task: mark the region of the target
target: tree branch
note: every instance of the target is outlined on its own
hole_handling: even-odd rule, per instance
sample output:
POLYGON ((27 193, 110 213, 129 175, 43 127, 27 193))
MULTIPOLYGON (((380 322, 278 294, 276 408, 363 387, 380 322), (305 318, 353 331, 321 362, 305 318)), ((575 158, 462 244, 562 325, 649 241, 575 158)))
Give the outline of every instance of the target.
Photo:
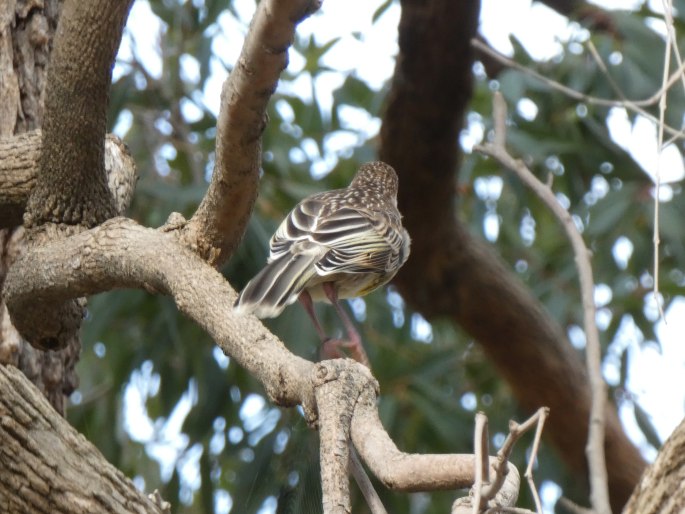
POLYGON ((288 57, 287 52, 292 42, 297 24, 320 7, 321 0, 266 0, 259 3, 237 64, 223 85, 221 96, 221 109, 217 123, 216 160, 209 189, 197 211, 184 229, 184 239, 205 258, 216 265, 226 261, 241 240, 257 196, 261 159, 261 137, 267 122, 266 108, 275 89, 281 72, 287 65, 288 57))
POLYGON ((683 420, 663 445, 655 461, 645 472, 624 510, 622 514, 677 514, 683 512, 683 505, 685 505, 685 490, 682 486, 685 481, 685 420, 683 420))
POLYGON ((590 472, 591 502, 594 510, 599 514, 611 514, 609 502, 604 445, 604 435, 606 404, 606 386, 603 381, 601 369, 601 349, 596 321, 596 312, 594 300, 594 282, 589 251, 569 212, 560 204, 549 186, 539 181, 522 161, 514 159, 507 151, 505 146, 506 134, 506 104, 501 94, 495 93, 493 100, 493 113, 495 129, 494 143, 478 146, 474 149, 493 158, 516 174, 528 187, 532 189, 560 221, 572 246, 579 277, 586 343, 586 363, 592 394, 586 452, 590 472))
POLYGON ((116 214, 106 184, 104 170, 104 143, 106 128, 106 116, 112 67, 132 0, 95 0, 85 3, 78 0, 66 0, 63 8, 55 37, 46 87, 45 120, 42 129, 43 139, 38 180, 29 200, 24 221, 28 229, 48 222, 71 225, 93 226, 116 214))

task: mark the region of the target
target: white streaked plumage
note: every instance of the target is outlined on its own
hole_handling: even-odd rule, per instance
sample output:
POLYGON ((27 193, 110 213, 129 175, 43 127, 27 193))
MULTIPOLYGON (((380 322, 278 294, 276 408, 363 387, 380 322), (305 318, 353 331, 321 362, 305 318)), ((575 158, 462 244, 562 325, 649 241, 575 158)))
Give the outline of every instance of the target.
POLYGON ((411 239, 401 223, 401 216, 397 208, 397 176, 392 167, 381 162, 363 164, 347 188, 314 194, 301 201, 285 218, 270 241, 270 254, 266 266, 245 286, 234 306, 239 312, 252 313, 261 318, 278 316, 286 306, 292 303, 306 290, 313 300, 328 300, 322 286, 326 282, 332 283, 339 299, 364 295, 389 281, 408 258, 411 239))

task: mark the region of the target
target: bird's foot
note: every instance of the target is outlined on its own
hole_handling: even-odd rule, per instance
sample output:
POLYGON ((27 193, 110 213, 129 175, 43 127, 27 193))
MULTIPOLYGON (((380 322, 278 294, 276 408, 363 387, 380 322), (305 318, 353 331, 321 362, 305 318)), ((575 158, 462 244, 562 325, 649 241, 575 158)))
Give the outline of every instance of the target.
POLYGON ((370 363, 367 355, 360 341, 352 341, 335 338, 328 338, 323 341, 320 354, 323 359, 328 359, 343 358, 348 356, 370 369, 370 363), (343 352, 344 348, 347 352, 343 352))

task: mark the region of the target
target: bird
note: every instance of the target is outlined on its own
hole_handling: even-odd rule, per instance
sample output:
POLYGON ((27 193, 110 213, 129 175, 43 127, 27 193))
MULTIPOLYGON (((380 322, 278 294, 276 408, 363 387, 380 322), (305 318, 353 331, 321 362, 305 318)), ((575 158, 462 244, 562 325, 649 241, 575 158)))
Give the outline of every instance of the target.
POLYGON ((252 313, 259 318, 277 317, 288 306, 299 299, 313 323, 317 333, 331 356, 340 356, 336 348, 340 346, 347 347, 353 357, 369 365, 359 335, 339 300, 363 296, 389 282, 408 259, 410 252, 410 236, 402 224, 402 217, 397 207, 398 178, 394 169, 384 162, 376 161, 361 165, 348 187, 310 195, 298 203, 284 219, 270 240, 270 251, 267 263, 241 291, 234 305, 235 311, 242 314, 252 313), (342 321, 348 336, 348 341, 336 341, 327 337, 316 316, 313 306, 313 301, 323 301, 332 304, 342 321))

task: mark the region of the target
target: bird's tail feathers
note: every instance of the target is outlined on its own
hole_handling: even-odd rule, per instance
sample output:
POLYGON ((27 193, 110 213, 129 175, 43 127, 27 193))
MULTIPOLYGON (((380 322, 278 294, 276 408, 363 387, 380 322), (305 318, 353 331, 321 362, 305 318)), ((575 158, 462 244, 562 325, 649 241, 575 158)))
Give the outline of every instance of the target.
POLYGON ((316 273, 314 265, 321 255, 317 253, 305 253, 295 254, 287 253, 281 257, 267 264, 245 287, 240 294, 234 306, 235 310, 241 313, 254 313, 258 318, 277 317, 285 307, 296 300, 310 278, 316 273))

